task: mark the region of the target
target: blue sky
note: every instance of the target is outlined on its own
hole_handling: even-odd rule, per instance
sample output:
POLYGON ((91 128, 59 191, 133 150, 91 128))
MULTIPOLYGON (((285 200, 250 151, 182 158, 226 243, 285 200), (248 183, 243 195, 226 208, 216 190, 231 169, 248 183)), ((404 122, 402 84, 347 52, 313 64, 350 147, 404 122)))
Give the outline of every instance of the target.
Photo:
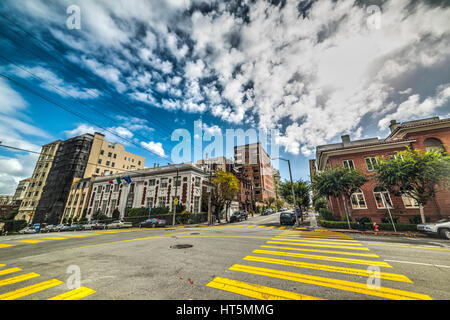
MULTIPOLYGON (((0 5, 0 73, 12 79, 0 78, 0 141, 7 145, 38 151, 42 144, 88 132, 102 131, 108 140, 123 143, 128 151, 147 157, 146 166, 171 163, 171 150, 178 143, 170 140, 173 131, 180 128, 188 130, 194 138, 194 121, 201 119, 205 132, 224 135, 227 129, 250 128, 280 131, 278 143, 280 156, 291 160, 294 179, 309 179, 308 159, 314 158, 315 146, 339 141, 342 134, 350 134, 353 139, 387 135, 389 119, 403 121, 434 116, 448 117, 450 113, 450 10, 444 1, 374 1, 341 1, 270 1, 266 0, 218 1, 183 0, 125 1, 52 1, 35 0, 31 1, 2 1, 0 5), (80 29, 69 29, 66 22, 74 13, 66 11, 73 4, 80 9, 80 29)), ((0 154, 0 194, 12 194, 19 180, 32 175, 36 155, 1 149, 0 154)), ((282 162, 279 166, 283 180, 288 178, 287 165, 282 162)))

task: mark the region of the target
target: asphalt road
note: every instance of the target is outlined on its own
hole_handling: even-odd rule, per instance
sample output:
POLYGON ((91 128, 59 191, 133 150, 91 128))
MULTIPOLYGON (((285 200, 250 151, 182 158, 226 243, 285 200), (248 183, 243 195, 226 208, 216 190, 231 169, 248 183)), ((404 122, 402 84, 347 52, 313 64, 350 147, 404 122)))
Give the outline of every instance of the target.
POLYGON ((203 227, 109 230, 12 236, 0 237, 0 299, 76 299, 139 300, 162 299, 166 300, 241 299, 330 299, 334 300, 363 299, 450 299, 450 241, 431 238, 392 238, 343 234, 324 229, 311 231, 289 227, 279 227, 279 214, 250 218, 246 221, 221 226, 203 227), (82 287, 75 290, 78 278, 82 287))

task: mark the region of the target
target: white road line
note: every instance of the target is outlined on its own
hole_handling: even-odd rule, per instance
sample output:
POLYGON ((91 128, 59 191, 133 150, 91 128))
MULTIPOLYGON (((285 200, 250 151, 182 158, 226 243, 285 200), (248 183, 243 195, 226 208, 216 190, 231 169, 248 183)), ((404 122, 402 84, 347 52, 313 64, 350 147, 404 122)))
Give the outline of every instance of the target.
POLYGON ((428 266, 441 267, 446 268, 450 268, 450 266, 440 265, 431 264, 425 263, 416 262, 406 261, 388 260, 384 259, 386 260, 383 261, 390 262, 404 263, 411 264, 424 265, 428 266))

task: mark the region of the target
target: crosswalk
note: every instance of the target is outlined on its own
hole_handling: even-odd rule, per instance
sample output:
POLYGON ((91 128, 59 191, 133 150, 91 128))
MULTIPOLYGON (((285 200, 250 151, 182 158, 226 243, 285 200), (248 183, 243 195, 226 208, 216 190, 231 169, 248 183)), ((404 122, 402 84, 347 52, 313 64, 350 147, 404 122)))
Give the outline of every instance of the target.
POLYGON ((406 276, 392 272, 394 268, 359 242, 347 235, 326 230, 307 231, 303 229, 297 228, 290 230, 286 230, 275 236, 243 258, 241 263, 232 265, 226 273, 227 277, 217 276, 205 286, 221 291, 226 299, 238 298, 243 299, 250 298, 268 300, 358 299, 428 300, 432 300, 431 296, 421 293, 414 292, 414 282, 406 276))
MULTIPOLYGON (((65 291, 64 282, 58 279, 50 279, 35 283, 41 275, 34 272, 21 273, 25 271, 17 267, 8 267, 4 264, 0 264, 0 300, 14 300, 22 298, 29 299, 33 299, 33 294, 46 294, 49 300, 78 300, 94 294, 97 291, 86 287, 82 287, 71 290, 55 295, 58 292, 65 291), (21 285, 25 282, 25 286, 21 285), (51 289, 57 290, 53 292, 51 289)), ((40 301, 43 296, 39 296, 40 301)))

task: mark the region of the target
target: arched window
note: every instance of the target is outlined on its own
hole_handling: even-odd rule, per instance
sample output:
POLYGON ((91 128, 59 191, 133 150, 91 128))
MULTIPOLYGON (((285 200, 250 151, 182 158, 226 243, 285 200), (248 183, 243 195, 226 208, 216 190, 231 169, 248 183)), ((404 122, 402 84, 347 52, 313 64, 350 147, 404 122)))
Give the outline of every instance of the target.
POLYGON ((367 209, 367 206, 365 200, 364 195, 361 189, 356 189, 352 195, 351 196, 351 200, 352 208, 355 209, 367 209))
POLYGON ((433 138, 429 138, 424 141, 424 145, 427 152, 436 152, 440 153, 445 151, 445 150, 442 143, 439 139, 433 138))
POLYGON ((375 187, 373 191, 377 208, 381 209, 385 209, 387 204, 388 208, 393 208, 392 202, 388 191, 383 187, 379 186, 375 187))

